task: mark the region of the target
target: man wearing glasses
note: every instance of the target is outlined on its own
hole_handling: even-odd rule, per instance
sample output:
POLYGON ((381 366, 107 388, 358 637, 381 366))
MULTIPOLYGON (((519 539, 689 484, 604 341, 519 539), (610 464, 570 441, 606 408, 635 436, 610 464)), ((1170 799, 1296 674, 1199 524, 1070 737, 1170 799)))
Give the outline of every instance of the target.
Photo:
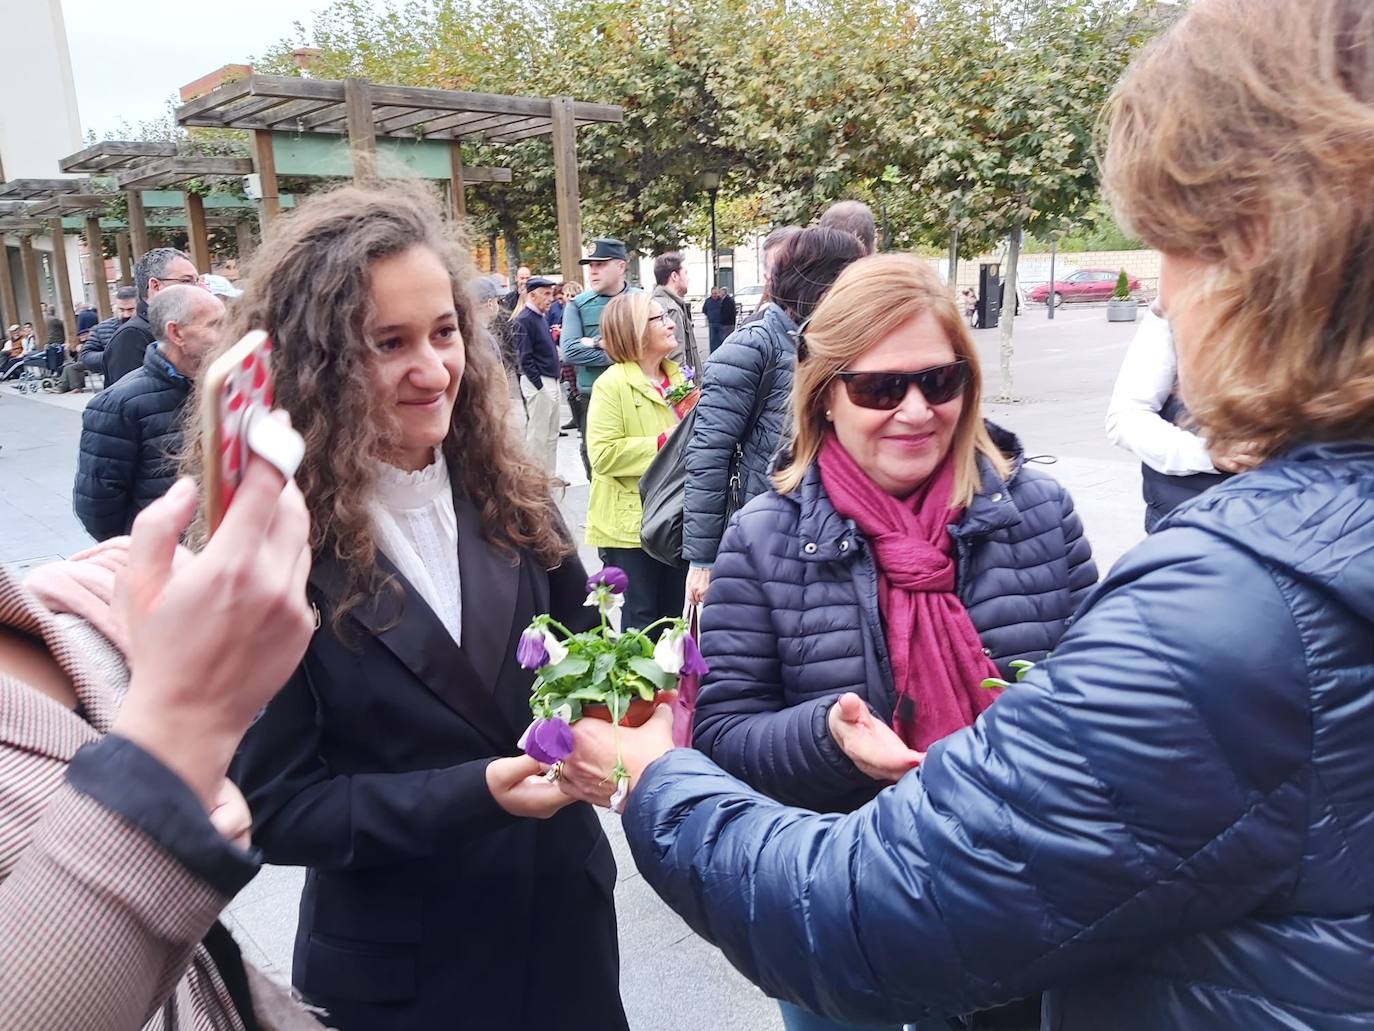
POLYGON ((157 294, 169 286, 199 284, 199 276, 194 265, 185 253, 174 248, 156 248, 142 255, 135 264, 134 273, 137 296, 136 313, 116 331, 105 351, 105 387, 113 386, 118 380, 143 366, 147 348, 155 340, 147 319, 148 305, 157 294))

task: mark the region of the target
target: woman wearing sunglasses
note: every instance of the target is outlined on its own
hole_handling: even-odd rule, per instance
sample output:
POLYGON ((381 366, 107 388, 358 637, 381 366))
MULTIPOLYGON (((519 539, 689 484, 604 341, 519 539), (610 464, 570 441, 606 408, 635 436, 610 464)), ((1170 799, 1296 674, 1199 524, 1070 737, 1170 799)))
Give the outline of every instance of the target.
POLYGON ((645 293, 624 293, 611 300, 601 318, 602 347, 614 363, 595 383, 588 410, 587 443, 592 472, 586 527, 586 544, 597 548, 603 563, 624 569, 629 579, 622 619, 624 626, 643 628, 663 617, 681 614, 687 570, 666 565, 647 554, 641 547, 642 508, 638 481, 679 421, 673 406, 665 399, 668 392, 685 381, 679 366, 667 357, 677 346, 674 325, 664 310, 645 293))
MULTIPOLYGON (((980 681, 1009 673, 1012 660, 1041 660, 1056 646, 1079 602, 1098 577, 1069 495, 1046 474, 1024 467, 1018 439, 982 419, 977 354, 954 302, 927 263, 913 256, 885 255, 861 260, 842 272, 802 333, 792 398, 795 436, 791 454, 774 475, 775 489, 749 504, 723 538, 702 620, 702 647, 710 669, 697 702, 694 744, 725 769, 780 801, 818 811, 849 812, 915 767, 930 744, 968 725, 998 697, 980 681), (893 727, 897 737, 874 735, 874 721, 893 727)), ((788 1030, 844 1027, 783 1005, 788 1030)))

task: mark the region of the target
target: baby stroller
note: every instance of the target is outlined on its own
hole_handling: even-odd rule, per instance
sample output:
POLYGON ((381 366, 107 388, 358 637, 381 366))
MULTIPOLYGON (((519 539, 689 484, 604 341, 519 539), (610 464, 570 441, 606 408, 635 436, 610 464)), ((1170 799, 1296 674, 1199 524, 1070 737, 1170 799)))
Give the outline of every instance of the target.
POLYGON ((64 345, 57 343, 48 344, 41 352, 26 356, 8 368, 0 378, 0 382, 14 382, 20 393, 37 394, 40 390, 50 392, 57 389, 65 360, 64 345))

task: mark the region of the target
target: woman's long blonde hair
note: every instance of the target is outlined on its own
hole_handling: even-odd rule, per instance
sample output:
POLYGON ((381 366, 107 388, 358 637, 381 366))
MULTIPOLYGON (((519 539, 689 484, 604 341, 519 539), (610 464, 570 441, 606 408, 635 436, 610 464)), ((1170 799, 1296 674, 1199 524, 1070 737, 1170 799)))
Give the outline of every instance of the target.
POLYGON ((804 329, 792 391, 793 440, 790 460, 773 475, 777 491, 785 494, 795 490, 818 455, 831 426, 825 416, 828 393, 838 374, 900 326, 922 315, 932 314, 945 332, 957 358, 968 362, 971 374, 950 451, 956 467, 952 503, 966 507, 980 488, 978 455, 983 455, 1003 478, 1010 475, 1010 463, 992 441, 981 415, 981 369, 976 350, 950 294, 928 262, 918 257, 904 254, 885 254, 864 258, 846 267, 822 299, 804 329))
MULTIPOLYGON (((377 476, 376 458, 394 449, 397 429, 373 375, 375 350, 365 331, 371 310, 369 269, 375 260, 421 246, 432 251, 448 271, 467 361, 448 434, 441 446, 452 475, 480 511, 484 539, 503 551, 527 550, 549 568, 574 551, 551 497, 549 478, 507 430, 509 401, 503 366, 480 318, 471 289, 478 276, 460 229, 443 219, 435 198, 421 185, 395 183, 375 188, 349 186, 308 199, 274 225, 271 236, 253 258, 243 297, 236 304, 224 348, 249 329, 260 328, 272 334, 276 404, 288 412, 307 445, 297 476, 311 518, 311 548, 339 559, 349 573, 348 597, 335 613, 335 621, 381 586, 369 508, 377 476)), ((199 481, 204 456, 196 444, 198 433, 187 431, 192 445, 183 464, 199 481)))
POLYGON ((1367 0, 1198 0, 1178 24, 1135 61, 1117 88, 1106 114, 1105 180, 1120 216, 1145 242, 1167 254, 1201 259, 1214 267, 1187 287, 1189 337, 1179 341, 1196 359, 1184 364, 1183 397, 1200 429, 1214 442, 1255 444, 1266 455, 1303 440, 1374 437, 1374 5, 1367 0))

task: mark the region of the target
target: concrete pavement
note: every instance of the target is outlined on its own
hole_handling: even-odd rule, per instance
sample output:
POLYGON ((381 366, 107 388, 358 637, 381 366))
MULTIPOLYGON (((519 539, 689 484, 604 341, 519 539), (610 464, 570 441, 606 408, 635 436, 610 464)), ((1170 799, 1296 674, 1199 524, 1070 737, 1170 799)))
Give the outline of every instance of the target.
MULTIPOLYGON (((1017 319, 1016 404, 986 405, 987 416, 1022 436, 1028 456, 1042 456, 1046 469, 1071 489, 1103 571, 1142 536, 1138 464, 1105 442, 1102 422, 1112 382, 1133 326, 1107 323, 1102 309, 1070 309, 1049 323, 1044 310, 1031 310, 1017 319)), ((775 1005, 730 968, 717 951, 696 937, 662 904, 633 869, 616 816, 603 817, 621 871, 616 893, 621 933, 623 994, 634 1031, 768 1031, 781 1027, 775 1005)), ((24 567, 73 553, 91 543, 71 512, 70 495, 80 430, 80 412, 90 395, 22 397, 7 387, 0 390, 0 560, 24 567)), ((230 908, 228 918, 249 956, 287 975, 302 874, 298 870, 267 867, 230 908)), ((585 516, 587 488, 573 435, 560 440, 559 471, 570 484, 561 503, 570 526, 579 533, 585 516)), ((990 397, 1001 389, 997 358, 998 332, 975 332, 990 397)), ((582 549, 591 568, 599 564, 590 549, 582 549)))

